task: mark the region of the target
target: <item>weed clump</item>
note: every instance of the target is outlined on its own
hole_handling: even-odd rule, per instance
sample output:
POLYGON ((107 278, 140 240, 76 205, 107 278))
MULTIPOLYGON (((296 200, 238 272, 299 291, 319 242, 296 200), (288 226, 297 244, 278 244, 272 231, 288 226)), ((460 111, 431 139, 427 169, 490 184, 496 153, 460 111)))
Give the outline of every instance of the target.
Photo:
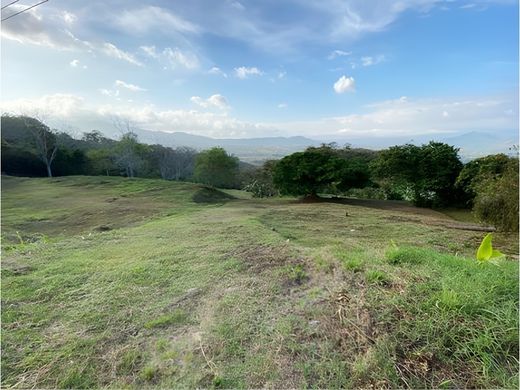
POLYGON ((386 256, 387 261, 391 264, 397 265, 405 263, 410 264, 419 264, 432 255, 430 251, 424 250, 420 248, 396 248, 396 247, 387 251, 386 256))
POLYGON ((359 272, 363 271, 364 267, 364 263, 362 260, 358 259, 350 259, 342 261, 342 264, 345 270, 346 270, 354 272, 359 272))
POLYGON ((159 317, 144 324, 145 329, 159 328, 183 324, 187 322, 187 315, 184 311, 180 309, 175 309, 172 313, 165 315, 159 317))
POLYGON ((140 374, 141 379, 145 380, 146 381, 151 381, 155 378, 157 374, 157 370, 156 367, 152 366, 148 366, 144 367, 140 374))
POLYGON ((391 281, 389 276, 384 272, 379 270, 368 270, 365 275, 368 282, 372 284, 383 285, 389 285, 391 281))
POLYGON ((297 264, 295 265, 291 265, 287 266, 282 269, 282 274, 287 278, 290 283, 294 284, 299 285, 308 279, 308 276, 303 265, 301 264, 297 264))

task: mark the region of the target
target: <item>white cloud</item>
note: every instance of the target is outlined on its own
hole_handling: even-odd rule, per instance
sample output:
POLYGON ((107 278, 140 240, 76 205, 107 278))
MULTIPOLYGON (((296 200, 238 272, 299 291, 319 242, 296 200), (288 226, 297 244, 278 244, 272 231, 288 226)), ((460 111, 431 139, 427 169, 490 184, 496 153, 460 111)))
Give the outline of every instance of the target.
POLYGON ((141 91, 145 91, 147 90, 143 88, 133 84, 127 83, 123 81, 119 80, 116 80, 114 84, 115 84, 116 87, 121 87, 129 90, 134 92, 141 91))
POLYGON ((217 94, 210 96, 207 100, 211 105, 221 109, 228 109, 229 107, 228 103, 225 97, 219 94, 217 94))
POLYGON ((136 59, 133 55, 122 50, 113 44, 106 41, 102 46, 102 50, 104 54, 111 57, 129 62, 130 63, 139 66, 143 66, 143 64, 136 59))
POLYGON ((240 11, 241 11, 245 10, 245 8, 240 2, 236 1, 232 1, 229 3, 231 7, 236 9, 240 11))
MULTIPOLYGON (((312 121, 269 123, 254 123, 240 120, 229 116, 227 111, 207 111, 172 109, 161 110, 152 105, 132 105, 128 102, 117 101, 118 105, 86 106, 83 98, 75 95, 65 94, 54 94, 35 99, 20 99, 1 102, 2 112, 21 113, 41 112, 65 121, 84 131, 96 128, 102 130, 112 128, 109 118, 113 115, 121 115, 133 120, 140 127, 151 130, 162 131, 185 131, 197 134, 218 137, 248 137, 274 135, 304 135, 316 137, 335 134, 351 138, 371 136, 378 137, 413 137, 419 135, 464 133, 470 131, 509 131, 518 127, 518 104, 516 95, 457 99, 426 99, 400 98, 368 105, 363 108, 364 113, 324 118, 312 121), (444 111, 450 113, 447 117, 443 115, 444 111)), ((114 97, 114 92, 106 90, 106 94, 114 97)))
POLYGON ((178 110, 174 109, 164 110, 159 110, 153 105, 141 107, 129 107, 120 109, 108 106, 98 110, 98 114, 108 118, 115 113, 130 119, 140 127, 153 130, 166 132, 183 131, 213 137, 240 137, 263 136, 266 134, 276 134, 277 130, 267 125, 247 122, 230 117, 225 113, 206 112, 202 112, 194 110, 178 110))
POLYGON ((334 83, 333 87, 336 93, 340 94, 346 92, 354 92, 355 90, 355 81, 353 77, 347 77, 343 75, 334 83))
POLYGON ((199 61, 197 55, 189 51, 183 51, 178 48, 174 48, 166 47, 159 53, 154 45, 148 46, 140 46, 141 51, 143 51, 146 56, 155 59, 164 64, 162 68, 166 69, 170 68, 175 69, 182 67, 189 70, 193 70, 199 68, 199 61))
MULTIPOLYGON (((126 61, 135 65, 143 66, 133 55, 122 50, 112 43, 106 42, 92 42, 80 39, 73 34, 70 29, 77 21, 77 16, 71 12, 65 11, 57 11, 52 9, 44 14, 37 7, 21 14, 16 17, 16 23, 11 23, 7 22, 2 24, 1 33, 2 38, 12 40, 20 43, 48 47, 57 50, 64 50, 90 52, 93 53, 100 52, 110 57, 126 61)), ((14 4, 8 8, 14 12, 25 9, 25 6, 14 4)))
POLYGON ((120 93, 120 91, 118 90, 100 89, 99 90, 99 91, 102 95, 112 97, 118 97, 120 93))
POLYGON ((69 65, 74 68, 79 68, 86 69, 88 68, 87 65, 81 65, 79 60, 77 59, 73 59, 75 60, 70 61, 69 65))
MULTIPOLYGON (((59 50, 89 50, 91 46, 89 42, 78 39, 69 30, 69 24, 63 14, 57 13, 45 17, 35 8, 20 14, 16 17, 15 22, 8 22, 2 23, 1 34, 2 38, 12 40, 24 44, 28 44, 48 47, 59 50)), ((25 5, 13 4, 7 10, 1 13, 3 18, 9 10, 12 13, 21 11, 27 7, 25 5)), ((68 16, 69 23, 72 19, 72 16, 68 16)))
POLYGON ((246 44, 270 52, 280 54, 289 55, 303 48, 309 44, 332 44, 336 45, 349 43, 367 34, 384 31, 401 16, 407 12, 428 13, 434 8, 444 4, 444 0, 401 0, 397 1, 381 0, 351 0, 347 1, 331 0, 312 1, 300 0, 295 0, 290 3, 298 17, 292 18, 267 18, 274 11, 268 8, 272 2, 261 2, 253 7, 250 12, 237 12, 230 9, 229 3, 220 2, 219 4, 212 3, 212 12, 209 14, 202 12, 194 16, 202 30, 211 34, 242 41, 246 44))
MULTIPOLYGON (((246 137, 272 135, 279 133, 273 126, 244 121, 228 116, 228 111, 206 111, 175 109, 159 109, 152 104, 146 105, 138 104, 116 98, 114 104, 86 106, 83 98, 75 95, 65 94, 54 94, 35 99, 21 99, 9 101, 2 101, 0 107, 3 112, 16 114, 25 113, 30 115, 37 112, 42 113, 49 118, 48 122, 64 122, 76 128, 80 131, 88 131, 95 127, 108 135, 114 132, 111 118, 115 115, 128 118, 139 127, 149 130, 170 132, 181 131, 213 137, 246 137)), ((205 100, 214 105, 222 103, 222 99, 218 94, 205 100)), ((101 93, 114 97, 114 91, 106 90, 100 90, 101 93)))
POLYGON ((338 57, 345 56, 349 56, 353 53, 352 52, 348 52, 341 50, 334 50, 329 54, 327 58, 330 60, 332 60, 338 57))
POLYGON ((140 49, 148 56, 155 59, 159 58, 159 55, 156 50, 155 46, 151 45, 153 46, 140 46, 140 49))
POLYGON ((212 67, 208 72, 208 74, 219 75, 225 78, 229 77, 227 75, 227 74, 218 67, 212 67))
POLYGON ((361 109, 362 113, 353 113, 348 115, 331 117, 314 120, 271 123, 265 124, 280 130, 282 135, 304 135, 318 139, 322 136, 332 137, 336 135, 342 139, 362 139, 367 140, 371 137, 386 137, 390 139, 401 137, 412 138, 424 135, 462 134, 473 131, 488 132, 492 129, 496 133, 505 132, 510 133, 512 129, 518 129, 518 120, 519 114, 518 97, 514 94, 509 95, 474 97, 456 99, 452 98, 440 99, 416 99, 409 97, 403 97, 392 100, 367 105, 361 109))
POLYGON ((361 65, 365 67, 366 67, 378 64, 385 61, 386 59, 384 55, 380 55, 373 57, 374 56, 369 56, 361 57, 361 65))
POLYGON ((67 25, 71 25, 75 23, 77 21, 77 17, 76 15, 72 13, 67 11, 63 11, 61 14, 63 20, 67 25))
POLYGON ((170 65, 174 69, 180 65, 185 68, 191 70, 195 69, 199 67, 199 61, 197 57, 194 53, 188 52, 184 52, 177 48, 172 49, 168 47, 163 50, 162 54, 166 59, 170 65))
POLYGON ((504 110, 515 104, 510 99, 496 98, 464 99, 458 100, 448 99, 444 100, 438 99, 419 99, 402 98, 369 105, 365 107, 371 111, 364 114, 355 114, 329 119, 336 123, 337 129, 347 129, 349 134, 360 134, 365 132, 369 134, 390 136, 454 132, 479 130, 484 131, 505 129, 510 130, 517 126, 514 117, 507 117, 503 115, 504 110))
POLYGON ((286 103, 281 103, 276 106, 280 109, 284 109, 288 107, 288 104, 286 103))
MULTIPOLYGON (((336 3, 336 7, 331 7, 328 11, 333 15, 329 15, 333 18, 331 33, 332 38, 340 39, 343 37, 356 38, 363 34, 378 32, 384 30, 404 13, 410 10, 416 11, 422 13, 427 13, 439 3, 442 3, 438 0, 404 0, 399 2, 384 0, 375 0, 369 1, 355 0, 350 2, 336 3)), ((330 1, 320 4, 320 8, 325 11, 324 8, 332 5, 330 1)))
POLYGON ((114 24, 121 29, 130 34, 138 34, 140 35, 159 30, 165 33, 197 33, 201 30, 197 25, 173 13, 167 9, 155 6, 147 6, 121 12, 115 19, 114 24))
POLYGON ((189 99, 194 103, 204 108, 217 108, 223 110, 230 109, 226 98, 219 94, 215 94, 206 99, 204 99, 198 96, 194 96, 189 99))
POLYGON ((3 101, 1 104, 1 110, 8 113, 33 115, 38 113, 46 117, 52 118, 61 119, 73 116, 81 111, 83 107, 84 99, 76 95, 60 93, 47 95, 34 99, 17 99, 9 101, 3 101))
POLYGON ((249 77, 247 76, 254 75, 259 76, 264 74, 263 72, 256 67, 248 67, 240 66, 242 67, 234 68, 236 77, 240 78, 241 79, 245 79, 249 77))
POLYGON ((287 74, 287 72, 283 71, 282 71, 278 73, 277 78, 280 80, 285 78, 287 74))

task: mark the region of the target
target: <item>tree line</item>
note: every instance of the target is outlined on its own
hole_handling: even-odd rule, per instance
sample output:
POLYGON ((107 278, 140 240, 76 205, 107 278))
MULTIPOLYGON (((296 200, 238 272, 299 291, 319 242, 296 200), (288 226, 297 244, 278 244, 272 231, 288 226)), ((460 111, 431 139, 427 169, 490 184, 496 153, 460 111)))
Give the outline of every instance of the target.
POLYGON ((419 146, 410 144, 395 146, 379 151, 326 144, 289 155, 279 160, 271 160, 258 167, 243 163, 219 147, 200 152, 188 147, 171 148, 160 145, 141 144, 127 123, 119 122, 121 133, 119 140, 109 139, 98 131, 85 132, 79 140, 63 132, 52 130, 41 121, 31 117, 3 115, 2 119, 2 172, 9 175, 32 176, 96 175, 157 178, 199 182, 217 187, 244 189, 259 197, 286 195, 316 198, 323 194, 393 200, 406 200, 423 207, 455 207, 472 208, 479 219, 504 230, 518 230, 518 156, 510 157, 503 154, 490 155, 463 164, 455 147, 444 143, 432 142, 419 146))
POLYGON ((311 147, 304 151, 291 154, 278 161, 269 161, 256 171, 246 188, 256 196, 290 195, 314 198, 321 194, 391 200, 407 200, 420 207, 452 207, 472 209, 479 220, 493 225, 499 229, 507 231, 518 231, 519 217, 519 156, 511 157, 504 154, 489 155, 463 164, 458 154, 458 149, 447 144, 433 141, 419 146, 409 144, 391 147, 381 151, 352 148, 348 146, 341 148, 334 144, 325 144, 320 147, 311 147))
POLYGON ((120 122, 118 127, 122 132, 118 141, 106 137, 100 132, 95 130, 84 133, 80 139, 75 139, 66 133, 51 129, 41 121, 33 117, 3 115, 1 119, 2 131, 2 174, 36 177, 43 176, 86 175, 98 175, 155 178, 174 180, 194 181, 226 188, 240 188, 240 166, 238 158, 229 155, 221 148, 215 148, 205 151, 199 152, 192 148, 181 146, 174 148, 157 145, 147 145, 139 142, 138 137, 127 123, 120 122))

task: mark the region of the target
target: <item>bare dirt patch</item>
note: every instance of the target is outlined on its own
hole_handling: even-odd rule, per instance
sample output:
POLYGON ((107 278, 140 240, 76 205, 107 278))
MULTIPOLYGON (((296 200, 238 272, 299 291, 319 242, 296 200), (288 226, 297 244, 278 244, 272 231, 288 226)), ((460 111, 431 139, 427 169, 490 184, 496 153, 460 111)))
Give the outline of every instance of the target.
POLYGON ((246 266, 248 270, 253 271, 260 272, 280 266, 289 265, 297 265, 303 263, 303 259, 292 255, 287 246, 281 246, 275 247, 268 245, 258 245, 254 246, 246 245, 241 245, 228 254, 242 261, 246 266))

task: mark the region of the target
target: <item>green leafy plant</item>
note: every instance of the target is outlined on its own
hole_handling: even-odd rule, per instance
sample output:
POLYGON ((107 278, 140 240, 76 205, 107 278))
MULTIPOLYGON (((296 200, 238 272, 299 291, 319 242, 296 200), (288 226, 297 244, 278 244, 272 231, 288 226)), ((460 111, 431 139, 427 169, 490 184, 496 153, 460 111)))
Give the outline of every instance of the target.
POLYGON ((478 261, 488 261, 506 256, 500 252, 492 247, 492 233, 488 233, 483 239, 476 253, 476 257, 478 261))

